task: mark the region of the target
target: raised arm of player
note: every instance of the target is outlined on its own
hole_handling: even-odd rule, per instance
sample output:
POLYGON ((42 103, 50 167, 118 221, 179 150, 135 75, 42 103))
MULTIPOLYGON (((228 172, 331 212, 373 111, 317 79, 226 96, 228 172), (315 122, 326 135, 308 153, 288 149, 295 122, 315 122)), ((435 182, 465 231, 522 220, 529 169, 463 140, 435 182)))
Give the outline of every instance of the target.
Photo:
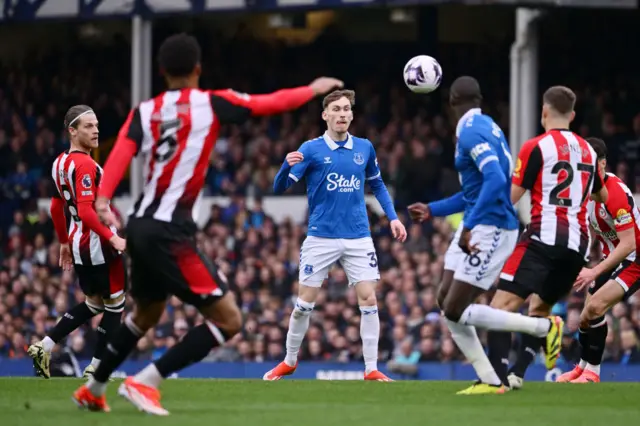
POLYGON ((478 223, 480 212, 485 211, 487 206, 494 202, 494 195, 502 190, 507 183, 507 179, 504 174, 500 166, 498 156, 494 148, 488 142, 480 141, 474 142, 471 140, 464 142, 461 138, 458 142, 463 150, 469 150, 470 156, 483 176, 483 181, 481 189, 476 202, 472 209, 464 220, 464 229, 473 229, 478 223))
POLYGON ((90 160, 77 162, 75 173, 75 190, 77 211, 77 215, 85 226, 97 234, 106 241, 110 241, 114 235, 113 231, 101 223, 95 210, 93 204, 95 200, 97 189, 95 184, 97 172, 97 166, 90 160))
POLYGON ((284 192, 291 186, 303 178, 310 163, 311 155, 309 144, 306 142, 301 145, 298 151, 290 152, 286 157, 274 180, 273 189, 276 194, 284 192))
POLYGON ((212 104, 218 120, 222 124, 242 123, 251 116, 257 116, 274 115, 296 109, 312 100, 315 96, 325 94, 332 90, 343 86, 343 82, 334 78, 322 77, 315 80, 307 86, 279 90, 269 94, 251 95, 237 92, 231 89, 210 91, 212 104))

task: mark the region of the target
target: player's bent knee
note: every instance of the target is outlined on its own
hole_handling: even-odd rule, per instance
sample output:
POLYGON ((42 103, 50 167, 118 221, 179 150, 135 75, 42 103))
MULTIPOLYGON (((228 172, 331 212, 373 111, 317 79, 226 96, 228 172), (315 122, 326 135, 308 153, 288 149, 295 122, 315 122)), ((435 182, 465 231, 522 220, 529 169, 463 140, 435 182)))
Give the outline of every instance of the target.
POLYGON ((126 301, 124 296, 126 295, 122 294, 114 298, 107 298, 102 300, 104 306, 104 310, 108 312, 117 313, 122 313, 124 310, 126 301))
POLYGON ((597 297, 592 297, 589 301, 585 307, 585 312, 588 319, 591 320, 601 317, 604 315, 609 305, 603 300, 597 297))
POLYGON ((377 306, 377 301, 375 289, 376 283, 368 281, 361 281, 363 282, 356 283, 355 287, 358 299, 359 306, 377 306))
POLYGON ((449 300, 445 299, 441 308, 443 311, 445 317, 449 320, 453 322, 459 322, 466 307, 463 307, 455 303, 450 302, 449 300))

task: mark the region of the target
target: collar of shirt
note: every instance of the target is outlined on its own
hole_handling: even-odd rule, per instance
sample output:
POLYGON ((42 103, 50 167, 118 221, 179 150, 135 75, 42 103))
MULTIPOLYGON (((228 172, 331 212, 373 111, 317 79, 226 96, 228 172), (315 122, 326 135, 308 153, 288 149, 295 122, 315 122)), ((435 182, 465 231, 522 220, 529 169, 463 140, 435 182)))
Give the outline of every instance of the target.
MULTIPOLYGON (((328 147, 333 151, 334 151, 340 147, 336 142, 332 140, 330 136, 329 137, 328 132, 324 132, 323 138, 328 147)), ((344 148, 349 149, 353 149, 353 141, 352 136, 348 133, 347 132, 348 137, 346 142, 343 146, 344 148)))
POLYGON ((479 108, 472 108, 463 115, 459 120, 456 127, 456 137, 459 137, 464 122, 469 118, 475 115, 478 115, 482 113, 482 110, 479 108))

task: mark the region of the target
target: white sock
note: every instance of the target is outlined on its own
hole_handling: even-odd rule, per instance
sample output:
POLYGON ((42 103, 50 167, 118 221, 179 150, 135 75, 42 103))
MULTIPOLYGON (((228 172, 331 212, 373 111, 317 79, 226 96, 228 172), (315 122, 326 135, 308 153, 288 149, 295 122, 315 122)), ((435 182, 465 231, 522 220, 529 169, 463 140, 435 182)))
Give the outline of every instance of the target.
POLYGON ((588 363, 584 360, 581 359, 579 363, 579 367, 583 370, 585 369, 588 363))
POLYGON ((94 357, 93 356, 91 363, 92 366, 97 369, 99 365, 100 361, 101 360, 94 357))
POLYGON ((134 380, 140 383, 154 388, 158 388, 163 379, 160 373, 153 362, 146 367, 134 376, 134 380))
POLYGON ((446 319, 447 324, 458 347, 465 356, 467 360, 471 363, 479 378, 484 383, 494 385, 501 385, 501 381, 497 375, 488 358, 477 335, 475 328, 472 326, 456 323, 446 319))
POLYGON ((45 352, 50 353, 54 347, 56 343, 48 336, 46 336, 42 341, 43 347, 45 352))
POLYGON ((296 365, 299 350, 309 325, 310 317, 314 307, 315 303, 310 303, 298 298, 294 309, 291 315, 286 340, 286 356, 284 362, 288 365, 292 367, 296 365))
POLYGON ((465 309, 460 319, 460 323, 476 326, 483 329, 526 333, 534 336, 541 337, 546 336, 549 330, 550 322, 548 319, 531 317, 494 308, 485 305, 473 304, 465 309))
POLYGON ((365 371, 367 375, 372 371, 377 370, 378 346, 380 331, 380 324, 377 306, 360 306, 361 315, 360 332, 363 345, 363 356, 365 364, 365 371))
POLYGON ((100 396, 104 394, 106 390, 107 384, 105 383, 101 383, 96 381, 92 375, 88 380, 86 385, 90 392, 95 396, 100 396))
POLYGON ((585 370, 590 371, 598 375, 599 377, 600 373, 600 365, 594 365, 587 363, 584 369, 585 370))

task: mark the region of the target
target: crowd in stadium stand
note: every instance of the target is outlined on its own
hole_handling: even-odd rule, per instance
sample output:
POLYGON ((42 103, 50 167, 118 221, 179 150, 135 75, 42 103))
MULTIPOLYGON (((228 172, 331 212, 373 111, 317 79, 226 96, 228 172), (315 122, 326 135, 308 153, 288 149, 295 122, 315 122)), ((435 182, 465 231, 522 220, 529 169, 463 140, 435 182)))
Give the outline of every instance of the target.
MULTIPOLYGON (((0 69, 0 263, 0 357, 25 358, 27 344, 43 336, 60 315, 83 298, 72 273, 62 272, 58 265, 59 247, 47 212, 37 210, 36 198, 51 196, 50 169, 53 157, 66 148, 62 117, 67 107, 79 102, 91 105, 99 117, 103 141, 115 135, 128 110, 128 70, 105 64, 100 58, 122 54, 116 46, 107 52, 73 52, 74 61, 56 51, 19 70, 7 68, 0 69), (84 79, 76 79, 76 69, 83 69, 84 79)), ((351 133, 370 138, 375 145, 385 181, 391 187, 404 223, 410 226, 408 242, 401 244, 391 240, 387 220, 371 213, 371 224, 382 276, 378 292, 382 327, 380 345, 380 359, 410 364, 423 361, 449 361, 461 359, 436 305, 435 294, 453 225, 441 219, 425 225, 411 225, 403 212, 408 202, 434 200, 458 190, 457 174, 452 169, 454 150, 452 128, 445 114, 446 88, 426 99, 409 94, 398 81, 365 77, 357 79, 356 117, 351 133)), ((244 332, 210 355, 211 360, 279 361, 283 358, 286 329, 296 292, 299 249, 306 232, 303 224, 287 221, 277 224, 262 210, 259 201, 251 211, 245 207, 245 196, 263 197, 272 193, 271 182, 287 152, 295 150, 303 140, 323 133, 319 102, 295 114, 288 114, 276 119, 261 119, 225 129, 211 161, 206 192, 211 195, 230 195, 233 202, 227 207, 213 206, 209 221, 197 238, 206 255, 216 261, 227 275, 245 316, 244 332)), ((224 81, 241 91, 264 91, 309 80, 315 75, 327 73, 320 43, 305 54, 244 39, 217 46, 205 46, 209 61, 227 59, 228 75, 211 66, 203 81, 213 83, 224 81), (257 70, 242 65, 256 60, 255 55, 264 58, 257 70), (268 77, 255 84, 258 71, 268 77), (287 67, 278 66, 286 57, 287 67), (231 48, 238 55, 230 58, 231 48)), ((611 167, 636 193, 640 192, 640 97, 632 89, 608 90, 588 86, 576 87, 579 99, 577 131, 584 136, 603 136, 609 145, 611 167)), ((357 302, 341 268, 335 268, 315 309, 300 360, 329 360, 343 362, 362 359, 357 302)), ((626 304, 618 304, 608 316, 609 328, 605 362, 640 363, 638 332, 640 328, 640 296, 635 296, 626 304)), ((196 310, 172 298, 160 324, 140 341, 134 359, 156 359, 200 320, 196 310)), ((567 319, 562 358, 573 363, 579 355, 577 334, 583 295, 574 295, 553 309, 567 319)), ((65 345, 77 358, 91 358, 95 337, 91 327, 83 327, 68 338, 65 345)), ((506 99, 487 97, 486 107, 505 129, 509 126, 506 99)), ((350 61, 367 60, 366 49, 343 50, 339 53, 350 61)), ((486 95, 503 93, 495 81, 487 79, 486 95)), ((491 55, 471 55, 478 61, 491 61, 491 55)), ((302 194, 305 188, 299 185, 290 192, 302 194)))

